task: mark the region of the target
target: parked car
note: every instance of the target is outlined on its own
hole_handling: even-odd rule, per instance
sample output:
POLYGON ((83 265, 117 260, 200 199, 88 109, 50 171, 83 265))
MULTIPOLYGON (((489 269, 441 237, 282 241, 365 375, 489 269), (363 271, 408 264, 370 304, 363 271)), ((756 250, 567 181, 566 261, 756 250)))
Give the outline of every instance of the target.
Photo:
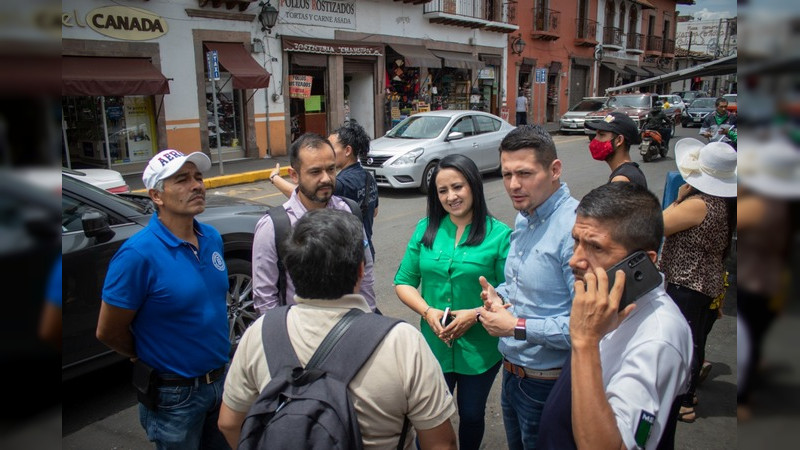
POLYGON ((588 113, 599 110, 603 107, 608 99, 608 97, 585 97, 566 112, 560 119, 560 130, 562 133, 579 132, 583 132, 585 117, 588 113))
POLYGON ((707 114, 714 112, 716 99, 711 97, 705 97, 701 98, 698 98, 689 104, 682 115, 681 120, 682 127, 690 127, 695 126, 700 127, 703 119, 707 114))
POLYGON ((455 153, 467 156, 475 162, 479 170, 484 173, 499 170, 500 165, 498 148, 501 140, 515 127, 506 121, 494 115, 480 111, 462 110, 442 110, 415 114, 402 121, 383 136, 372 141, 368 155, 361 160, 363 167, 375 177, 378 186, 396 188, 418 188, 422 193, 427 193, 428 185, 437 162, 446 155, 455 153))
POLYGON ((668 116, 673 118, 676 123, 680 122, 680 117, 682 113, 686 106, 683 100, 680 96, 673 94, 666 95, 659 95, 659 99, 662 103, 669 102, 669 107, 665 108, 665 114, 668 116))
POLYGON ((696 90, 691 90, 687 91, 678 91, 671 93, 680 96, 687 105, 697 98, 707 97, 707 95, 704 91, 696 90))
POLYGON ((726 94, 722 96, 728 103, 728 105, 727 110, 731 113, 736 114, 738 111, 737 103, 737 99, 738 95, 735 93, 731 93, 733 94, 726 94))
MULTIPOLYGON (((64 173, 62 177, 61 241, 63 257, 63 338, 62 379, 68 379, 120 360, 122 357, 97 340, 95 333, 101 301, 102 288, 110 260, 125 241, 148 224, 155 209, 148 196, 133 194, 112 194, 64 173)), ((257 317, 252 298, 251 264, 252 244, 256 223, 268 209, 266 205, 227 196, 209 195, 206 199, 206 210, 196 218, 216 228, 222 236, 230 286, 227 298, 231 345, 234 350, 243 332, 257 317)))
MULTIPOLYGON (((648 93, 642 93, 638 94, 622 94, 611 96, 607 101, 604 108, 587 114, 585 120, 585 124, 600 122, 609 113, 613 111, 618 111, 627 114, 641 129, 641 124, 646 120, 655 103, 659 98, 658 94, 648 93)), ((590 137, 594 136, 595 131, 584 127, 584 133, 590 137)))
POLYGON ((62 168, 62 173, 71 177, 80 179, 85 182, 109 191, 109 192, 117 194, 130 192, 130 189, 120 172, 107 169, 95 169, 91 168, 76 170, 72 169, 62 168))

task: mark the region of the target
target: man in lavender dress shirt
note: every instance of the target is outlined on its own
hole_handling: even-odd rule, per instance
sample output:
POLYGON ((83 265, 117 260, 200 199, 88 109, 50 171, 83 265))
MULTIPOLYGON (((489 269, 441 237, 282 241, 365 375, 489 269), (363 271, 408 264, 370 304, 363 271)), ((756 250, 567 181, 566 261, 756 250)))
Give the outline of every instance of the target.
MULTIPOLYGON (((333 194, 335 182, 335 155, 331 143, 323 137, 313 133, 306 133, 296 140, 289 149, 290 164, 289 173, 297 188, 292 194, 288 201, 283 204, 292 226, 307 212, 314 209, 327 208, 350 211, 346 202, 333 194)), ((279 275, 277 250, 275 244, 275 232, 272 218, 267 214, 259 220, 256 226, 253 247, 252 271, 253 275, 253 295, 255 308, 262 314, 267 310, 279 306, 278 279, 279 275)), ((367 244, 365 250, 365 273, 360 285, 360 294, 363 295, 372 310, 376 310, 375 296, 373 286, 373 258, 367 244)), ((295 291, 293 283, 287 272, 286 277, 286 304, 293 304, 295 291)), ((368 242, 364 232, 364 243, 368 242)))

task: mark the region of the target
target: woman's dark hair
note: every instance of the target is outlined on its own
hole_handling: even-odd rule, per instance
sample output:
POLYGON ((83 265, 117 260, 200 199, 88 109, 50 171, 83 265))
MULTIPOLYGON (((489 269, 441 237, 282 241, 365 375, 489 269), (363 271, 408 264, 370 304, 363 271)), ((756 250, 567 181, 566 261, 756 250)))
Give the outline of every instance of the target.
POLYGON ((467 239, 464 245, 474 246, 483 242, 486 234, 486 218, 490 216, 484 195, 482 179, 477 167, 471 159, 459 154, 452 154, 444 157, 436 166, 429 182, 427 198, 427 205, 428 225, 422 239, 422 243, 427 247, 431 248, 442 220, 447 214, 439 199, 436 184, 437 176, 442 169, 454 169, 464 176, 472 194, 472 225, 467 239))

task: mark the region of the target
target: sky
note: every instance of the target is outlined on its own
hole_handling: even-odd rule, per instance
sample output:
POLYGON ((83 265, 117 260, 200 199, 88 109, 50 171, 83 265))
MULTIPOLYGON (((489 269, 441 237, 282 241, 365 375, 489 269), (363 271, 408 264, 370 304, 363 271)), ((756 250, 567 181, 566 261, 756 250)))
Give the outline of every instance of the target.
POLYGON ((683 15, 693 15, 696 20, 717 20, 723 18, 729 18, 736 17, 737 13, 737 0, 695 0, 695 5, 686 5, 680 4, 676 5, 676 9, 683 15))

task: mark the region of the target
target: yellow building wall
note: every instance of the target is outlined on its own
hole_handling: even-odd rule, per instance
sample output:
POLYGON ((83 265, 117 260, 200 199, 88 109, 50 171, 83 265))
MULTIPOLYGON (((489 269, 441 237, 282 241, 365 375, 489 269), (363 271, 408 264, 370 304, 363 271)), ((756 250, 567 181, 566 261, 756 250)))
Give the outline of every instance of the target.
MULTIPOLYGON (((283 156, 287 154, 288 147, 285 136, 287 123, 283 112, 270 113, 269 130, 270 136, 270 148, 272 156, 283 156)), ((267 134, 265 124, 266 118, 266 114, 263 113, 255 115, 256 140, 259 151, 259 157, 264 158, 267 154, 267 134)))
POLYGON ((187 153, 201 150, 201 144, 199 122, 195 119, 186 119, 182 120, 171 120, 166 122, 167 138, 168 147, 187 153))

